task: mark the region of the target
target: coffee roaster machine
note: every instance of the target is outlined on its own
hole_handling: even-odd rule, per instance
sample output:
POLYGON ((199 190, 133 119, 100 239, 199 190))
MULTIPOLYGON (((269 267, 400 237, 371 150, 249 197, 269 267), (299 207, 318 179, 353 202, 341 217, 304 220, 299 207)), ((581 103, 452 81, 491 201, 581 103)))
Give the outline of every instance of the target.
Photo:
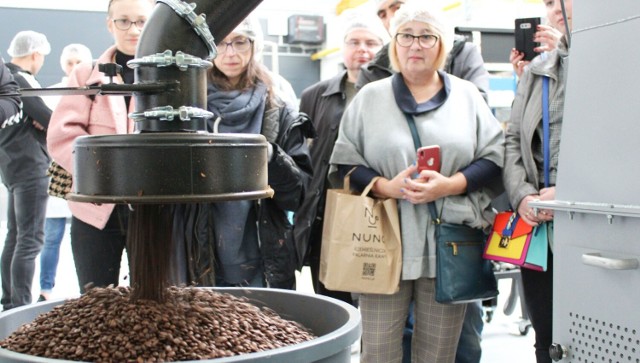
MULTIPOLYGON (((189 3, 178 0, 159 0, 141 35, 135 58, 128 64, 135 69, 135 83, 131 85, 111 84, 54 91, 58 94, 101 95, 132 95, 135 100, 135 112, 129 116, 135 121, 136 134, 85 136, 77 139, 74 146, 74 190, 67 198, 77 202, 139 204, 209 202, 268 198, 274 194, 267 184, 267 144, 264 136, 240 134, 214 134, 206 132, 206 120, 213 115, 206 110, 206 72, 216 54, 216 40, 224 39, 262 0, 195 0, 189 3)), ((290 291, 263 289, 231 289, 222 289, 236 296, 245 296, 259 306, 266 306, 287 319, 298 321, 320 337, 311 341, 266 352, 255 353, 208 361, 225 362, 251 361, 260 362, 305 361, 312 362, 350 362, 350 346, 360 337, 361 321, 358 309, 337 300, 290 291)), ((31 322, 38 314, 46 312, 64 302, 56 301, 18 308, 0 314, 0 340, 24 324, 31 322)), ((0 362, 61 362, 57 360, 31 356, 0 349, 0 362)), ((42 90, 21 90, 20 96, 44 95, 54 92, 42 90)), ((103 65, 100 69, 115 77, 116 65, 103 65)))
POLYGON ((573 27, 569 64, 556 196, 556 201, 535 203, 537 207, 555 209, 553 338, 552 357, 555 361, 576 363, 617 362, 640 363, 640 313, 637 308, 640 297, 640 243, 637 238, 640 228, 640 200, 639 175, 636 159, 640 131, 638 93, 640 89, 640 72, 637 67, 640 51, 635 45, 640 24, 640 3, 634 0, 621 0, 609 5, 597 0, 579 0, 573 4, 573 27))
POLYGON ((129 116, 135 121, 135 134, 79 137, 74 146, 74 191, 68 199, 83 202, 140 203, 157 203, 269 198, 274 193, 267 185, 266 140, 260 135, 206 133, 206 120, 213 116, 206 108, 206 73, 216 55, 215 39, 222 39, 259 4, 260 0, 241 2, 204 0, 190 4, 177 0, 159 0, 141 35, 135 58, 127 64, 134 69, 136 82, 132 85, 106 85, 108 90, 132 93, 135 100, 135 112, 129 116))

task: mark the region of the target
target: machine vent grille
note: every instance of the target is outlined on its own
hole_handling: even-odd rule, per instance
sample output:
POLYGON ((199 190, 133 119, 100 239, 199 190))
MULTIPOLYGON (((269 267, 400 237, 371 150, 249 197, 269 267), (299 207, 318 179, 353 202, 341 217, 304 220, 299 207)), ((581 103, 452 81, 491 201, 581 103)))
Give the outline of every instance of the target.
POLYGON ((592 363, 621 363, 625 362, 634 363, 640 363, 640 331, 615 322, 598 319, 589 316, 573 313, 569 313, 570 320, 569 331, 571 338, 571 345, 569 348, 569 362, 592 363))

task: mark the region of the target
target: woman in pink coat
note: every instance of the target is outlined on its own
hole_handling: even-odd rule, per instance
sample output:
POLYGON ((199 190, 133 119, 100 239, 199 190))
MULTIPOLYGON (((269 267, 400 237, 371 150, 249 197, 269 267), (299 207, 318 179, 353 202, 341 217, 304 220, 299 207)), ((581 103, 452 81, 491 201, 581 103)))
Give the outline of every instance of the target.
MULTIPOLYGON (((72 251, 81 294, 89 287, 118 285, 121 259, 126 243, 126 234, 129 211, 126 205, 80 203, 68 201, 72 213, 71 232, 72 251)), ((73 156, 73 143, 77 137, 87 135, 124 134, 133 132, 133 122, 127 115, 134 110, 132 97, 128 96, 97 96, 92 98, 85 96, 63 96, 52 116, 48 132, 47 143, 50 154, 55 161, 72 174, 74 174, 73 156)), ((122 66, 123 74, 113 78, 113 82, 131 84, 134 80, 133 70, 127 67, 126 63, 134 57, 137 44, 143 27, 153 8, 154 0, 111 0, 108 7, 107 26, 115 41, 115 45, 106 50, 98 59, 95 66, 89 63, 78 64, 69 76, 68 87, 79 87, 109 83, 109 79, 98 70, 97 63, 116 63, 122 66)))

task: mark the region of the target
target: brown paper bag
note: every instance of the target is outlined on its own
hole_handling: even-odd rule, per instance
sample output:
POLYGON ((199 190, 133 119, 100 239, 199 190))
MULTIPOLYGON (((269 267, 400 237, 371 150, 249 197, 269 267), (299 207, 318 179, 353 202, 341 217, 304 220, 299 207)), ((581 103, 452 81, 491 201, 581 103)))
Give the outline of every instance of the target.
POLYGON ((396 200, 371 198, 367 196, 376 179, 371 182, 361 194, 355 194, 349 190, 349 177, 346 176, 343 189, 329 189, 327 193, 324 220, 319 277, 327 289, 361 293, 390 294, 398 292, 402 265, 402 256, 400 228, 396 200))

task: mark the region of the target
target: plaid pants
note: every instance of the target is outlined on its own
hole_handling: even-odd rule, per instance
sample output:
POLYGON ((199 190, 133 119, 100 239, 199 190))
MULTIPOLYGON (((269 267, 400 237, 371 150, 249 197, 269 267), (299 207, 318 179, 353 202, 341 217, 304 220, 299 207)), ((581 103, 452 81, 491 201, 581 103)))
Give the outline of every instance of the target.
POLYGON ((364 294, 360 295, 360 306, 363 328, 361 362, 368 363, 383 363, 401 362, 403 354, 402 347, 402 337, 411 298, 415 298, 415 321, 412 344, 412 362, 446 363, 455 361, 456 351, 466 308, 466 304, 458 304, 452 305, 440 304, 435 301, 435 279, 422 278, 415 280, 400 281, 400 291, 392 295, 364 294))

